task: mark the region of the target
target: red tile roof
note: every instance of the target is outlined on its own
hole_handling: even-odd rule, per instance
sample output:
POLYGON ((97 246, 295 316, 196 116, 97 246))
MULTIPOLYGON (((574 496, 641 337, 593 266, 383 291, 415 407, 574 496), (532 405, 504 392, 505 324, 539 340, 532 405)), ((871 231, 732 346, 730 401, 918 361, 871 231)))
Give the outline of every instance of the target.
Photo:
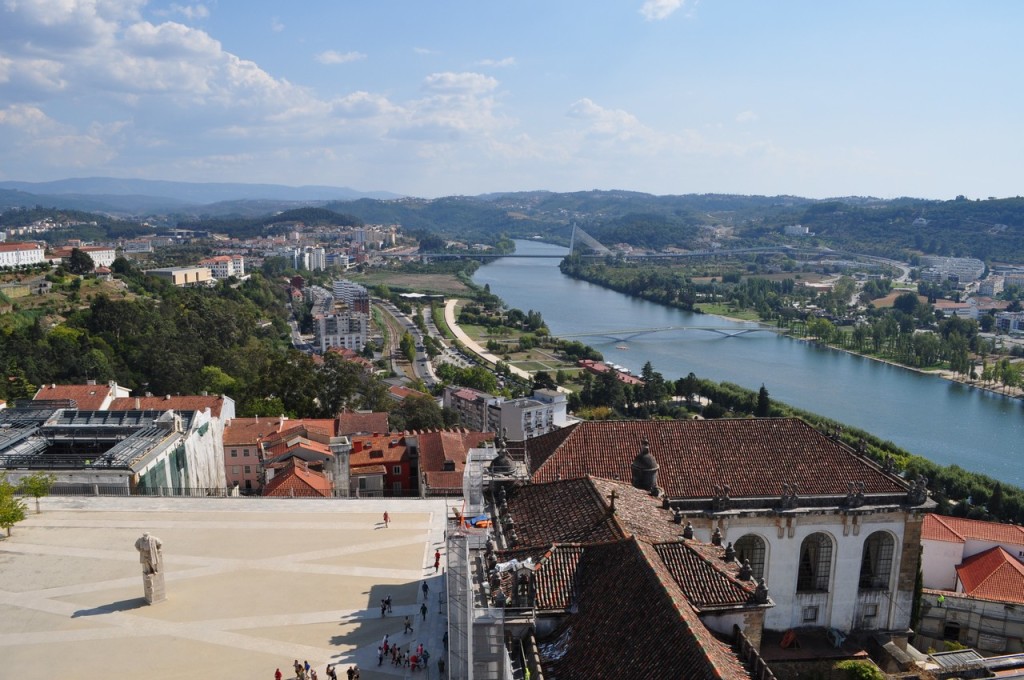
POLYGON ((685 600, 685 596, 649 545, 634 538, 609 544, 592 546, 583 552, 577 569, 575 609, 555 633, 553 641, 541 645, 545 676, 559 678, 696 678, 749 679, 749 675, 733 651, 713 635, 701 622, 685 600))
POLYGON ((370 465, 383 465, 399 463, 408 458, 408 450, 402 436, 397 434, 381 436, 355 436, 351 437, 352 445, 352 450, 350 454, 350 467, 355 468, 370 465))
POLYGON ((314 432, 327 437, 335 435, 335 421, 331 419, 296 419, 298 420, 258 417, 260 418, 236 418, 230 421, 225 428, 224 437, 224 446, 235 446, 253 444, 276 433, 296 427, 305 428, 307 432, 314 432))
POLYGON ((212 416, 220 417, 225 398, 221 395, 168 395, 166 396, 138 397, 125 397, 116 399, 111 403, 109 410, 114 411, 137 410, 166 410, 171 409, 179 411, 203 411, 209 407, 212 416))
POLYGON ((288 467, 279 472, 265 485, 262 494, 266 496, 287 497, 308 497, 312 496, 327 497, 331 496, 332 487, 330 481, 321 473, 309 469, 303 461, 293 459, 288 467))
POLYGON ((543 482, 591 475, 608 479, 631 480, 631 465, 644 438, 650 442, 650 451, 660 466, 657 485, 672 499, 713 498, 716 486, 729 485, 731 498, 780 496, 784 483, 795 484, 800 495, 846 495, 849 481, 864 481, 866 493, 906 493, 908 485, 797 418, 654 421, 585 421, 527 441, 534 482, 543 482))
POLYGON ((751 602, 756 588, 755 581, 740 581, 736 575, 740 566, 734 561, 725 564, 721 548, 688 541, 678 541, 656 544, 654 548, 666 568, 691 604, 701 611, 711 609, 743 606, 751 602))
POLYGON ((345 436, 357 434, 389 433, 388 412, 340 412, 338 416, 337 432, 339 436, 345 436))
POLYGON ((1021 526, 931 514, 925 516, 922 528, 922 539, 962 543, 968 540, 980 540, 1013 544, 1024 545, 1024 527, 1021 526))
POLYGON ((41 386, 34 396, 33 400, 74 400, 80 410, 84 411, 101 409, 105 400, 111 396, 112 389, 108 384, 98 385, 60 385, 50 384, 41 386))
POLYGON ((463 470, 469 449, 480 447, 484 441, 490 441, 494 439, 494 433, 475 432, 463 430, 447 430, 417 433, 418 446, 420 459, 419 466, 422 471, 439 471, 443 470, 445 462, 450 460, 457 472, 463 470))
POLYGON ((997 546, 966 559, 962 564, 956 567, 957 574, 965 594, 982 599, 1019 604, 1024 604, 1024 566, 1002 548, 997 546))
POLYGON ((626 533, 606 506, 591 480, 582 478, 546 484, 533 484, 517 488, 508 497, 508 511, 515 521, 517 538, 516 547, 535 546, 545 548, 556 543, 591 543, 612 541, 625 538, 626 533))

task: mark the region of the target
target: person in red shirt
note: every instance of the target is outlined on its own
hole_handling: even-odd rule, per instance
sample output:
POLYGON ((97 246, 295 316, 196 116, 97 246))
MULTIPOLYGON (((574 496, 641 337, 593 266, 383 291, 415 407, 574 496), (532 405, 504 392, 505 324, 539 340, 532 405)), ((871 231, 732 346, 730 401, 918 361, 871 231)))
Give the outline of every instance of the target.
POLYGON ((383 514, 383 519, 385 526, 385 528, 388 528, 390 519, 390 517, 387 511, 386 510, 383 514))

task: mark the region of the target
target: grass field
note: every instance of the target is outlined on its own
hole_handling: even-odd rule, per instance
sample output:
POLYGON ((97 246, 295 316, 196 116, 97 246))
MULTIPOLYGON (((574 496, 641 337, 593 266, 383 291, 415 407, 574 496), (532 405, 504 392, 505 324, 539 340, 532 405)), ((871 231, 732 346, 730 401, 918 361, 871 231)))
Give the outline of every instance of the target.
POLYGON ((419 292, 452 295, 466 294, 470 289, 453 274, 415 274, 392 271, 385 269, 373 269, 364 274, 350 272, 346 274, 347 278, 369 288, 382 284, 395 288, 407 289, 419 292))
POLYGON ((714 304, 702 303, 696 306, 705 314, 713 314, 746 321, 760 321, 759 315, 753 309, 742 310, 723 304, 714 304))

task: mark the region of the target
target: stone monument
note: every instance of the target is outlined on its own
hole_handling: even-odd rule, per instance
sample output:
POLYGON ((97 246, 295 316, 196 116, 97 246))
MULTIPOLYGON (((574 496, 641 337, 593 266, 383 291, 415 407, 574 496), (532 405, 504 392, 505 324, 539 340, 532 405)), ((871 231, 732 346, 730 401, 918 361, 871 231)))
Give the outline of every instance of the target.
POLYGON ((164 601, 166 597, 162 553, 162 541, 146 532, 134 544, 140 555, 140 562, 143 567, 144 594, 147 603, 152 604, 164 601))

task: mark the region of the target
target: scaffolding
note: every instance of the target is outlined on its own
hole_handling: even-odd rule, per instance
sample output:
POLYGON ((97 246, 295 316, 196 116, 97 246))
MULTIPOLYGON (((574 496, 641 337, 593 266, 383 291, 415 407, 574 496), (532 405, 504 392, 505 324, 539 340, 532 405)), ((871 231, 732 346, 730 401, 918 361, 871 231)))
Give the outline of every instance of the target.
POLYGON ((450 532, 447 542, 448 568, 446 576, 448 615, 448 675, 453 680, 508 680, 512 678, 510 661, 505 644, 504 609, 487 607, 485 602, 478 600, 478 591, 475 586, 474 572, 478 569, 477 556, 482 553, 487 539, 487 531, 461 527, 450 532))

